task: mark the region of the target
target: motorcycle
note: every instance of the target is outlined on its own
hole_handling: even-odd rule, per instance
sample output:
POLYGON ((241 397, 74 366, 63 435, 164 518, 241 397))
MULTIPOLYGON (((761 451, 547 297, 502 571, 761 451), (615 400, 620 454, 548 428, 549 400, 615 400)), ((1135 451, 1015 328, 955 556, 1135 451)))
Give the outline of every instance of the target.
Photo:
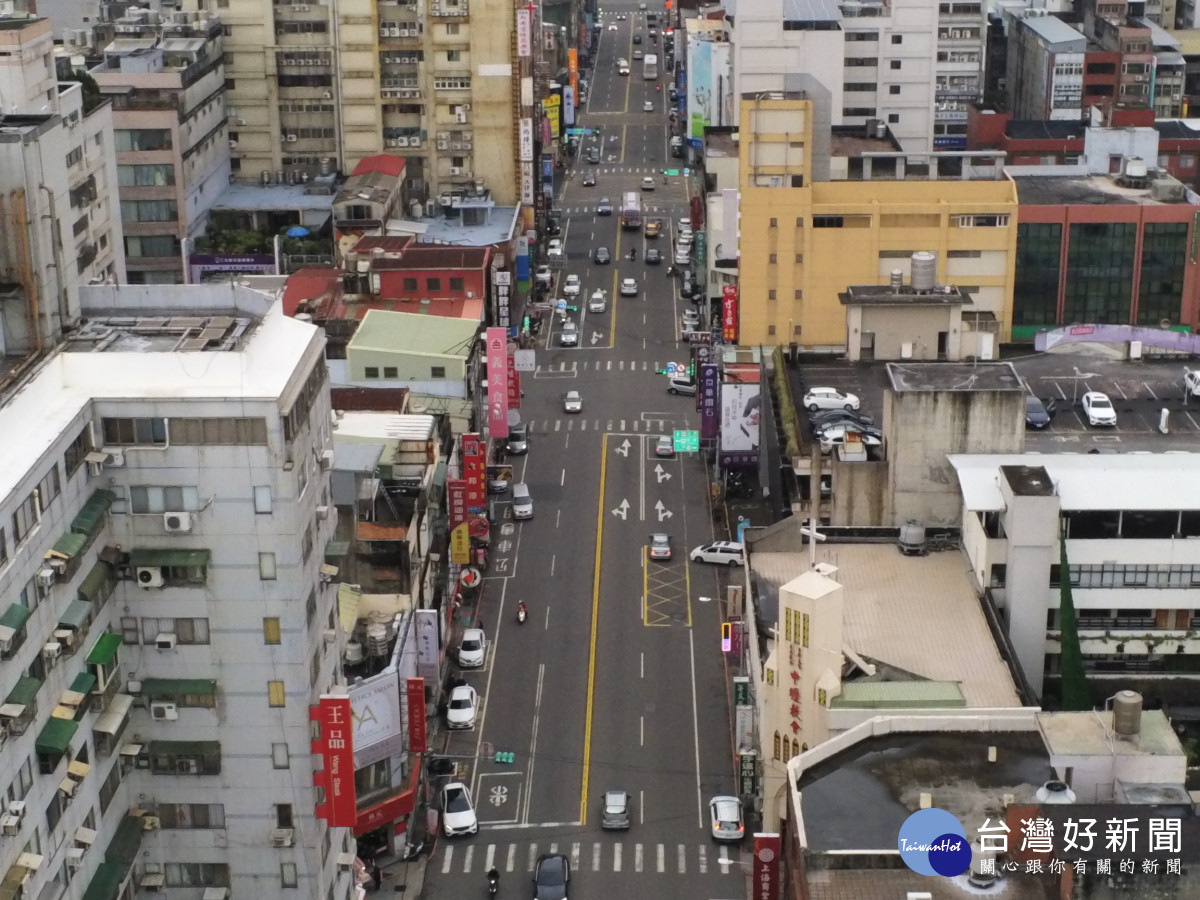
POLYGON ((525 604, 521 602, 517 609, 517 620, 520 625, 525 623, 527 616, 527 610, 525 604))
POLYGON ((429 842, 426 840, 421 840, 414 843, 406 843, 403 851, 401 855, 401 859, 406 862, 413 861, 426 852, 429 842))
POLYGON ((499 877, 498 873, 494 869, 488 873, 488 891, 489 897, 493 897, 497 895, 498 891, 499 877))

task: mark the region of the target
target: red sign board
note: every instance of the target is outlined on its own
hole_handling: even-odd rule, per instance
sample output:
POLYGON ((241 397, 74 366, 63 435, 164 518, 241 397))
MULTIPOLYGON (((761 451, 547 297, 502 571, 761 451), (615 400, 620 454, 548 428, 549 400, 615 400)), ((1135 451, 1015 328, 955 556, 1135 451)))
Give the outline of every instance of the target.
POLYGON ((469 511, 483 512, 486 502, 486 448, 478 433, 471 433, 462 435, 463 478, 467 486, 467 506, 469 511))
POLYGON ((780 869, 781 839, 779 834, 766 834, 760 833, 754 835, 752 900, 780 900, 780 869))
POLYGON ((414 761, 408 785, 402 792, 361 811, 354 826, 355 835, 360 836, 388 822, 394 822, 409 815, 414 810, 421 765, 421 757, 411 757, 414 761))
POLYGON ((508 396, 507 379, 507 336, 505 328, 488 328, 486 334, 488 393, 488 432, 491 439, 502 439, 508 436, 507 400, 508 396))
POLYGON ((467 482, 463 479, 448 479, 446 485, 448 500, 448 506, 449 526, 451 530, 466 522, 468 517, 467 504, 467 493, 468 489, 467 482))
POLYGON ((407 707, 409 724, 409 753, 425 753, 427 749, 427 740, 425 694, 425 683, 423 678, 408 678, 406 684, 407 707))
POLYGON ((519 409, 521 405, 520 373, 516 371, 514 356, 510 355, 507 358, 507 373, 508 409, 519 409))
POLYGON ((320 722, 320 737, 311 743, 312 754, 323 757, 323 770, 313 774, 313 785, 324 790, 324 804, 316 806, 315 814, 333 827, 354 826, 357 820, 354 775, 355 771, 352 734, 352 715, 350 698, 344 695, 321 695, 318 706, 309 709, 310 720, 320 722))
POLYGON ((725 342, 736 343, 738 336, 738 289, 736 285, 727 285, 723 287, 722 304, 722 335, 725 342))

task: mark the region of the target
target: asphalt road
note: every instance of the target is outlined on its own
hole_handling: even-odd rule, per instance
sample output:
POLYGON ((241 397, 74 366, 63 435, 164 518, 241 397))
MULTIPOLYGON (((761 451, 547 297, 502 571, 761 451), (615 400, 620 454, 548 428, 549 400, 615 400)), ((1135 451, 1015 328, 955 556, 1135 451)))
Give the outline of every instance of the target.
MULTIPOLYGON (((666 267, 643 264, 646 240, 640 231, 619 231, 618 217, 595 217, 594 201, 640 188, 640 168, 661 171, 667 157, 666 78, 660 94, 635 65, 631 78, 617 76, 615 56, 630 57, 632 27, 647 31, 632 2, 617 32, 606 31, 620 9, 605 5, 605 29, 583 126, 599 128, 609 164, 594 165, 600 184, 583 188, 587 143, 569 173, 556 204, 562 209, 567 268, 556 274, 555 293, 568 273, 584 281, 576 315, 583 340, 574 348, 560 347, 557 326, 542 331, 537 372, 524 375, 523 418, 531 424, 530 453, 514 460, 514 477, 530 485, 535 517, 517 524, 504 502, 479 617, 490 641, 485 667, 465 675, 483 697, 477 727, 450 735, 444 751, 460 758, 460 776, 472 787, 481 826, 478 836, 439 841, 428 868, 424 896, 448 900, 486 890, 484 874, 493 864, 502 872, 501 896, 532 896, 531 873, 538 853, 563 852, 572 860, 571 900, 606 900, 618 891, 629 896, 745 897, 742 846, 715 845, 708 836, 708 798, 735 791, 730 720, 717 602, 727 573, 687 561, 687 550, 714 537, 707 478, 701 460, 692 456, 658 459, 654 447, 657 436, 700 424, 694 398, 668 395, 659 367, 688 357, 677 340, 682 303, 666 267), (626 790, 634 799, 630 832, 603 832, 599 822, 603 792, 611 787, 626 790), (675 558, 666 564, 646 560, 648 536, 657 530, 671 534, 675 558), (586 299, 597 288, 609 293, 606 313, 587 314, 586 299), (571 388, 583 394, 582 413, 565 414, 560 396, 571 388), (600 243, 613 250, 614 265, 594 266, 590 251, 600 243), (618 280, 630 276, 638 281, 637 297, 619 297, 618 280), (659 101, 664 113, 643 113, 640 105, 648 97, 659 101), (513 751, 513 765, 494 763, 495 751, 513 751), (516 623, 516 604, 528 603, 529 621, 516 623), (638 247, 637 262, 626 259, 630 246, 638 247)), ((673 224, 655 243, 667 255, 677 217, 688 214, 682 178, 664 187, 661 176, 645 200, 673 224)))

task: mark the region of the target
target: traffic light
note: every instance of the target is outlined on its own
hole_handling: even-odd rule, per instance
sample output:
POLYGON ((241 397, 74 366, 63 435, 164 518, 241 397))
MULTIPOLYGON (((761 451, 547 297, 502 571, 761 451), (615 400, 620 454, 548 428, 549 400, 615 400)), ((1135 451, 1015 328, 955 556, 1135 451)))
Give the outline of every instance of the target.
POLYGON ((497 751, 494 756, 494 762, 510 764, 514 763, 515 759, 515 755, 513 752, 497 751))
POLYGON ((727 653, 732 651, 732 624, 729 622, 723 622, 721 628, 721 641, 722 651, 727 653))
POLYGON ((689 361, 688 368, 687 372, 688 378, 694 380, 696 372, 696 364, 694 359, 689 361))

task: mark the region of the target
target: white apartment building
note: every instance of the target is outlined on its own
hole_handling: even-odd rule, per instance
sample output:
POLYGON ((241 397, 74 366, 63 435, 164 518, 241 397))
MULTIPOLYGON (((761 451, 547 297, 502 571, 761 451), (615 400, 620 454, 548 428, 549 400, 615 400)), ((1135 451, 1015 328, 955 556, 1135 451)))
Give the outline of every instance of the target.
POLYGON ((135 892, 188 887, 191 898, 268 897, 349 898, 352 836, 317 819, 309 709, 340 677, 334 586, 321 577, 322 549, 333 534, 328 467, 332 460, 328 379, 321 330, 286 316, 273 298, 236 285, 86 287, 82 299, 86 325, 74 331, 0 398, 0 433, 21 439, 0 441, 0 761, 3 840, 0 844, 0 892, 4 897, 115 900, 135 892))
POLYGON ((1164 685, 1173 678, 1194 693, 1200 665, 1199 612, 1196 597, 1200 574, 1200 453, 1138 454, 950 455, 963 497, 962 544, 979 586, 989 588, 1007 623, 1008 635, 1028 682, 1038 694, 1060 672, 1060 530, 1064 537, 1083 660, 1090 681, 1132 679, 1164 685))
POLYGON ((727 5, 734 48, 733 97, 760 91, 787 90, 786 74, 803 72, 819 80, 832 93, 832 125, 865 125, 870 122, 883 122, 905 149, 911 152, 966 148, 967 106, 982 96, 984 46, 986 35, 986 5, 974 0, 900 0, 890 3, 864 0, 758 0, 727 5))

